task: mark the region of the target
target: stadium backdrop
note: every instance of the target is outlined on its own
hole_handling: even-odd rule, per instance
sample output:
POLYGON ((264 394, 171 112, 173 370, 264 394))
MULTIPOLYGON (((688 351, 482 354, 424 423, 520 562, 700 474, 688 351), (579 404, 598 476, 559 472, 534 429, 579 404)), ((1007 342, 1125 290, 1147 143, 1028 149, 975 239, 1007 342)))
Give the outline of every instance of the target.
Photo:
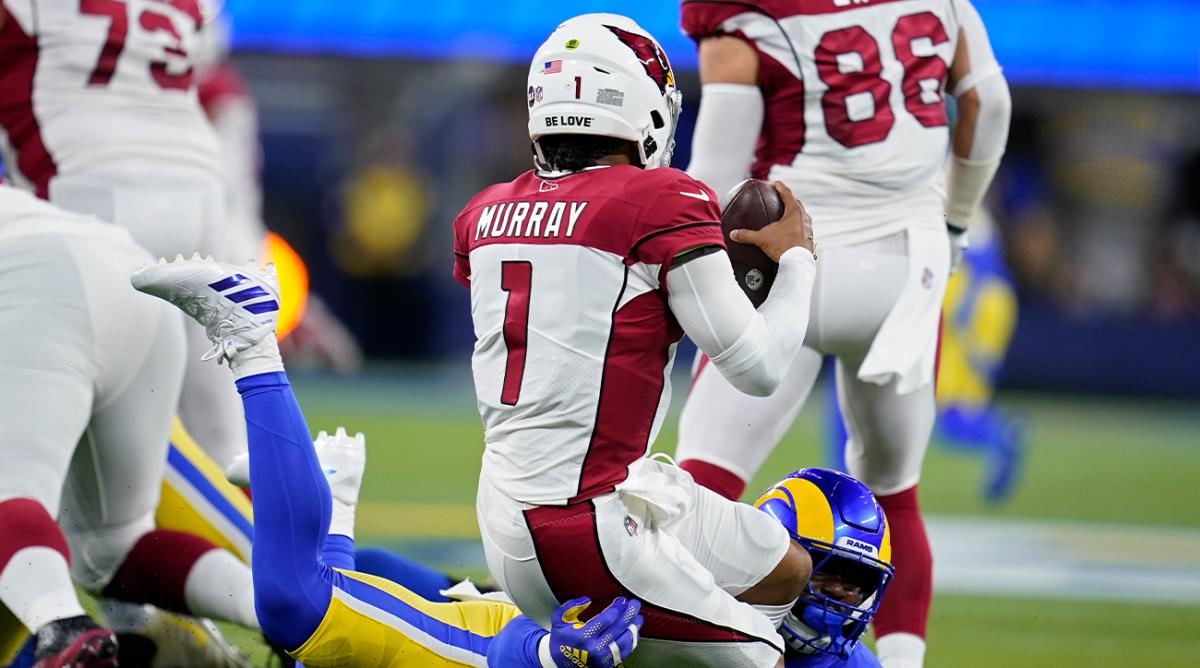
MULTIPOLYGON (((677 28, 678 1, 645 2, 641 0, 508 0, 500 4, 486 0, 447 0, 431 3, 364 0, 348 4, 339 0, 228 0, 236 29, 234 47, 255 50, 425 57, 525 60, 545 36, 549 24, 589 10, 631 14, 660 39, 677 66, 693 67, 695 50, 677 28)), ((1072 86, 1200 91, 1200 50, 1194 34, 1200 23, 1200 2, 1185 0, 973 0, 989 28, 993 44, 1012 82, 1021 85, 1072 86)))

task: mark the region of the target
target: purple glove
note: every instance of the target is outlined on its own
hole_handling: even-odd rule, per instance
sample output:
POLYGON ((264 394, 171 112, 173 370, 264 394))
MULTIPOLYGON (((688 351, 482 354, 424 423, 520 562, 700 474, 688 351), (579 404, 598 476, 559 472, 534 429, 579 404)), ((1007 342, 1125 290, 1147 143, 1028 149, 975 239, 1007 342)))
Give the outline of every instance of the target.
POLYGON ((638 600, 619 597, 603 611, 585 623, 578 619, 592 602, 585 597, 569 601, 559 606, 553 614, 550 633, 539 648, 539 657, 544 668, 612 668, 620 665, 636 647, 640 629, 644 622, 638 600))

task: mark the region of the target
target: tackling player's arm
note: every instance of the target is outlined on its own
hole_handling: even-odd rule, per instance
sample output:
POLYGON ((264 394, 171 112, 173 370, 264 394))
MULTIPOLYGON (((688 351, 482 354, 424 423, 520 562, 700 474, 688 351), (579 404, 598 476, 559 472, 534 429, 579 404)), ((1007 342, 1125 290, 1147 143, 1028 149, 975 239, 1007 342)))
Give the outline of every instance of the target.
POLYGON ((634 599, 617 598, 604 610, 586 622, 579 621, 579 617, 592 603, 586 597, 566 602, 558 607, 553 614, 550 631, 545 631, 535 622, 525 616, 517 616, 496 635, 488 649, 488 666, 544 668, 616 668, 630 655, 637 646, 640 629, 644 621, 640 613, 640 602, 634 599))
POLYGON ((687 171, 692 177, 709 185, 723 198, 736 184, 749 177, 757 140, 763 123, 765 104, 757 83, 758 54, 749 43, 740 38, 726 35, 716 35, 701 39, 698 45, 699 67, 702 85, 701 98, 692 145, 692 156, 687 171))
POLYGON ((955 56, 950 68, 947 86, 957 103, 957 117, 952 136, 952 153, 947 178, 946 220, 951 235, 953 266, 957 267, 966 244, 966 230, 996 172, 1005 149, 1011 116, 1011 100, 1007 83, 992 51, 985 28, 978 13, 968 0, 953 0, 959 21, 959 36, 955 56))
POLYGON ((776 389, 801 347, 808 324, 809 305, 816 269, 811 219, 787 187, 777 182, 775 186, 785 203, 783 219, 757 230, 735 230, 731 235, 734 242, 756 245, 781 267, 767 300, 756 311, 738 286, 728 256, 723 250, 702 255, 686 251, 676 256, 666 276, 670 308, 684 330, 730 383, 742 392, 757 396, 767 396, 776 389))

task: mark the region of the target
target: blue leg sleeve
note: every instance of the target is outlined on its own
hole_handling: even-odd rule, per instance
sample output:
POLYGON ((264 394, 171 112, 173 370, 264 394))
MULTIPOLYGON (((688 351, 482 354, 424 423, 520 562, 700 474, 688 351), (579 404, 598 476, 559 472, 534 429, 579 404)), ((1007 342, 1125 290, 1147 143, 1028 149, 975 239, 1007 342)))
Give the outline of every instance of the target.
POLYGON ((357 570, 355 548, 352 539, 344 535, 331 534, 325 540, 322 556, 322 560, 327 567, 351 571, 357 570))
POLYGON ((435 602, 449 602, 449 599, 441 595, 440 591, 449 588, 453 583, 449 576, 415 561, 381 548, 359 548, 356 559, 357 571, 383 577, 399 584, 419 595, 424 599, 435 602))
POLYGON ((332 571, 320 560, 332 512, 330 490, 318 463, 307 426, 284 372, 253 375, 236 382, 242 397, 249 444, 251 486, 255 520, 252 565, 257 613, 265 635, 281 647, 296 649, 312 635, 324 617, 332 596, 332 571))

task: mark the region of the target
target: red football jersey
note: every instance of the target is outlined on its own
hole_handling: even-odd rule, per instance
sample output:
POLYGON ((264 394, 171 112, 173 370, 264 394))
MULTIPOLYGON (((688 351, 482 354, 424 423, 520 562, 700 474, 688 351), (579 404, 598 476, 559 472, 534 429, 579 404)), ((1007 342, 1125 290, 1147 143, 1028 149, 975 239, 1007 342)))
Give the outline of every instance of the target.
POLYGON ((455 276, 470 287, 475 340, 473 367, 478 404, 485 429, 484 475, 504 493, 523 502, 545 504, 576 500, 607 492, 626 477, 628 465, 646 455, 669 405, 669 376, 676 344, 684 334, 668 308, 665 275, 674 256, 689 248, 723 244, 715 194, 679 170, 618 166, 591 168, 556 178, 529 172, 508 183, 491 186, 472 200, 455 221, 455 276))

